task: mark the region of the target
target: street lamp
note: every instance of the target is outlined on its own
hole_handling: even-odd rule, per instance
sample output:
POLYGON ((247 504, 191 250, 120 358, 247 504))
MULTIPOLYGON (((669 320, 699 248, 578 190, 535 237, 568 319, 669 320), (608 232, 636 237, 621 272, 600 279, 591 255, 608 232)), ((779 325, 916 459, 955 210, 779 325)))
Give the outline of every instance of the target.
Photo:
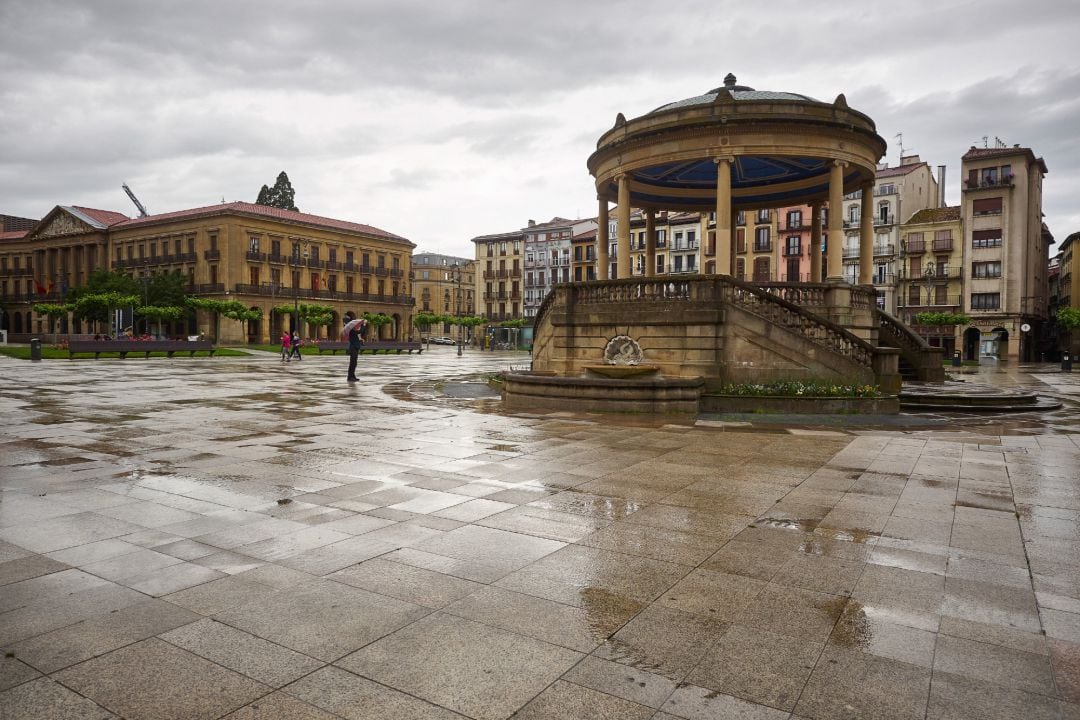
POLYGON ((303 263, 306 264, 308 256, 308 246, 305 242, 301 251, 301 244, 297 243, 293 254, 295 263, 297 268, 293 281, 294 291, 294 311, 293 320, 296 331, 299 335, 300 329, 299 302, 299 287, 301 275, 301 252, 303 263))
POLYGON ((458 357, 462 356, 462 346, 463 342, 462 335, 463 329, 461 323, 461 307, 462 297, 461 293, 462 275, 462 267, 461 263, 455 263, 456 273, 457 288, 456 301, 456 313, 458 320, 458 332, 457 353, 458 357))

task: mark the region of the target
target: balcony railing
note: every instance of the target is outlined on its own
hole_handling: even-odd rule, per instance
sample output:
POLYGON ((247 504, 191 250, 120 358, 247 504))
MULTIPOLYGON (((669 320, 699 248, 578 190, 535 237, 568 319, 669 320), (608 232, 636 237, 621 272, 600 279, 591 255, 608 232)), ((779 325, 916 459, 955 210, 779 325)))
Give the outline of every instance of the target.
POLYGON ((874 226, 882 226, 895 224, 895 216, 891 213, 883 216, 881 215, 875 215, 874 220, 874 226))
POLYGON ((925 240, 908 240, 904 246, 906 254, 920 255, 924 253, 926 249, 926 244, 925 240))
POLYGON ((265 262, 268 254, 255 251, 247 251, 246 254, 246 259, 250 261, 265 262))
POLYGON ((783 253, 785 257, 796 257, 802 255, 802 246, 785 246, 783 253))
POLYGON ((914 272, 908 269, 901 269, 900 278, 907 281, 916 282, 923 282, 939 280, 944 281, 952 279, 960 279, 962 276, 962 268, 959 266, 934 266, 931 268, 924 268, 914 272))
POLYGON ((910 298, 898 297, 898 308, 905 308, 913 311, 934 309, 959 308, 961 304, 962 298, 960 295, 954 295, 942 297, 918 298, 913 301, 910 298))
POLYGON ((894 195, 899 193, 895 185, 890 184, 877 188, 875 188, 874 193, 875 196, 881 196, 894 195))
POLYGON ((934 252, 948 252, 953 250, 953 239, 951 238, 938 239, 934 239, 932 247, 934 252))
POLYGON ((992 188, 1013 187, 1014 183, 1014 175, 1003 175, 996 178, 979 178, 973 181, 969 178, 964 181, 964 191, 992 188))
POLYGON ((773 248, 773 245, 771 241, 767 242, 759 242, 755 241, 753 245, 753 253, 759 253, 772 252, 773 248))
POLYGON ((203 256, 205 260, 220 260, 220 251, 217 249, 208 249, 204 251, 203 256))
POLYGON ((389 276, 389 269, 385 267, 375 267, 375 274, 378 276, 389 276))

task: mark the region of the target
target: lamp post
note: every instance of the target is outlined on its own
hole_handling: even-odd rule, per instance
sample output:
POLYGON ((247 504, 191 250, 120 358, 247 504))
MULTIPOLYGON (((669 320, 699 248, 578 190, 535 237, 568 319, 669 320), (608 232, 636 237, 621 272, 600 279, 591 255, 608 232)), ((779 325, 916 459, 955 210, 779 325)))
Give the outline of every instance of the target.
POLYGON ((294 254, 294 258, 297 269, 293 284, 294 286, 294 314, 293 318, 298 335, 300 328, 299 301, 299 287, 301 276, 301 252, 303 263, 306 263, 308 256, 308 246, 306 242, 302 249, 298 242, 294 254))
POLYGON ((462 272, 462 267, 461 263, 455 263, 454 267, 456 274, 456 278, 455 313, 458 320, 457 327, 457 355, 462 357, 462 346, 463 342, 462 338, 461 311, 461 303, 462 299, 461 294, 462 272))

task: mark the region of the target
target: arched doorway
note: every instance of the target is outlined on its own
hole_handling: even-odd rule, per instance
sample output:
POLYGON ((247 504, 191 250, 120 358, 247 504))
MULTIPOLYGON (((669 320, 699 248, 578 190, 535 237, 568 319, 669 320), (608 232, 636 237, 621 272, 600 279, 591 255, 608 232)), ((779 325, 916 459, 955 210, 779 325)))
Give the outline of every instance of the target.
POLYGON ((978 360, 980 347, 981 333, 977 328, 968 328, 963 335, 963 356, 965 360, 978 360))

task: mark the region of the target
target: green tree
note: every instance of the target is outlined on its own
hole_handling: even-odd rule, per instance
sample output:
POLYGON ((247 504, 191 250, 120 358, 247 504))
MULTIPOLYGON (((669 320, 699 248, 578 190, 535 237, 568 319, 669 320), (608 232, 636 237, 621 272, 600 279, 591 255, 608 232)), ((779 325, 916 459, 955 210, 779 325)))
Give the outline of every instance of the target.
POLYGON ((1071 307, 1061 307, 1057 313, 1057 321, 1062 327, 1068 330, 1073 330, 1080 329, 1080 309, 1071 307))
POLYGON ((49 319, 49 330, 50 334, 55 333, 55 322, 58 318, 65 317, 71 311, 72 306, 68 304, 58 304, 41 303, 34 304, 32 308, 34 312, 40 315, 46 315, 49 319))
POLYGON ((142 289, 140 283, 131 277, 122 273, 106 269, 97 269, 90 274, 85 285, 73 288, 68 293, 66 299, 70 302, 75 302, 85 295, 97 295, 105 293, 116 293, 126 296, 142 297, 142 289))
POLYGON ((139 286, 135 283, 136 293, 126 293, 114 290, 91 293, 82 292, 77 294, 76 298, 69 303, 76 318, 94 322, 98 325, 110 323, 112 311, 120 308, 133 307, 140 305, 140 297, 137 293, 139 286))
POLYGON ((373 335, 375 339, 379 339, 380 335, 380 328, 393 322, 393 318, 383 313, 372 313, 366 312, 361 315, 367 322, 369 327, 373 328, 373 335))
POLYGON ((916 314, 915 319, 919 325, 928 326, 954 326, 959 325, 963 326, 971 323, 971 317, 963 314, 946 312, 923 312, 916 314))
POLYGON ((186 302, 189 307, 211 313, 215 319, 214 340, 216 344, 219 336, 220 316, 243 322, 262 319, 262 311, 258 309, 249 309, 242 303, 238 301, 223 301, 206 298, 187 297, 186 302))
POLYGON ((145 305, 135 309, 135 314, 157 322, 158 326, 158 335, 162 335, 162 322, 174 322, 182 319, 187 309, 182 306, 165 306, 145 305))
POLYGON ((272 188, 263 185, 256 200, 256 204, 294 211, 299 211, 295 204, 295 191, 285 171, 281 171, 277 177, 275 184, 272 188))
POLYGON ((299 329, 303 322, 319 327, 327 327, 333 322, 334 312, 333 307, 312 303, 300 303, 298 308, 287 304, 279 305, 272 309, 275 314, 294 316, 299 309, 299 315, 296 319, 296 325, 299 329))

